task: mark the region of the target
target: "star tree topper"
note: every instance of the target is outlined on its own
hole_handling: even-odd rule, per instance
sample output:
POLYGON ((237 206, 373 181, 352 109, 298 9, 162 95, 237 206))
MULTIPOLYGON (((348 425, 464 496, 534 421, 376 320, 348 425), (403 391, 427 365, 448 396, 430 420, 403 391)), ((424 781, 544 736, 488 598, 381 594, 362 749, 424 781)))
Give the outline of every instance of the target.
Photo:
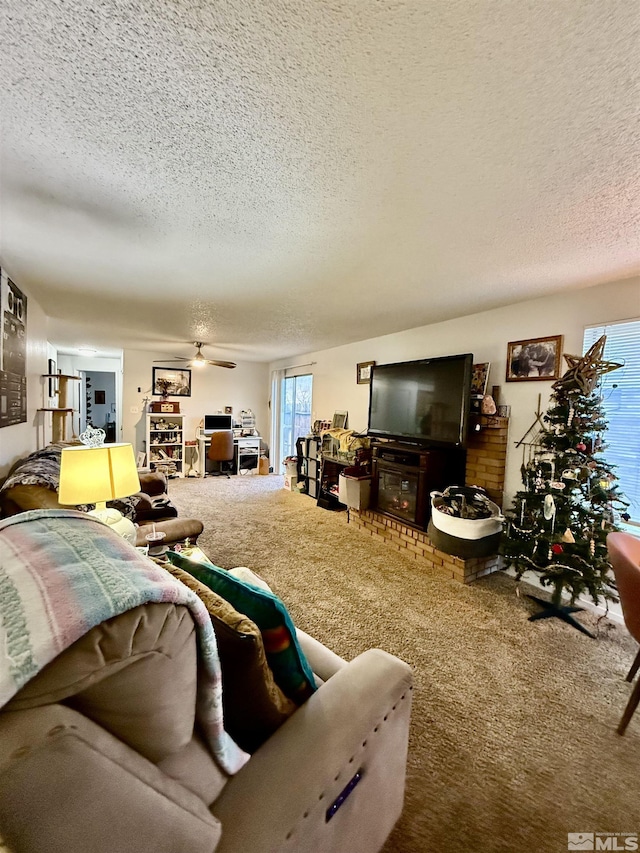
POLYGON ((569 368, 562 377, 553 384, 554 390, 570 391, 576 389, 586 396, 590 395, 594 389, 600 376, 624 366, 622 364, 603 360, 603 354, 607 336, 602 335, 590 348, 584 356, 579 356, 564 354, 564 358, 568 364, 569 368))

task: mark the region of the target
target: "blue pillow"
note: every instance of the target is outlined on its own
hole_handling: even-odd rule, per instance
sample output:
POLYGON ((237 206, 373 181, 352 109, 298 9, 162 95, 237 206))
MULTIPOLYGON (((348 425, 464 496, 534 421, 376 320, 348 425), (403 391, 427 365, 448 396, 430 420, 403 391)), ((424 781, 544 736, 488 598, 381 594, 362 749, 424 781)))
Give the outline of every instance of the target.
POLYGON ((278 597, 271 593, 239 580, 224 570, 206 561, 194 561, 176 552, 170 551, 166 554, 170 562, 184 570, 226 600, 239 612, 246 616, 257 625, 262 636, 268 663, 272 671, 275 682, 286 696, 298 705, 302 704, 316 689, 313 672, 298 642, 294 625, 284 604, 278 597))

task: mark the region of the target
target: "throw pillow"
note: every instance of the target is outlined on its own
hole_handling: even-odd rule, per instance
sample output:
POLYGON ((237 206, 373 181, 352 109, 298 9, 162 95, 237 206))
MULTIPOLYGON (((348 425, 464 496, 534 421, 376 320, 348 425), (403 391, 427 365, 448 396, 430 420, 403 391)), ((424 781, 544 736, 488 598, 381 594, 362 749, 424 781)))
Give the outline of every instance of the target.
POLYGON ((263 641, 258 627, 245 616, 237 611, 224 599, 184 570, 165 561, 163 567, 197 594, 208 610, 217 639, 222 673, 223 691, 223 704, 225 729, 242 749, 250 753, 254 752, 296 709, 296 705, 286 697, 275 682, 267 661, 263 641))
POLYGON ((276 682, 286 696, 300 706, 316 689, 312 670, 298 642, 294 625, 284 603, 274 594, 245 583, 232 576, 226 571, 206 561, 196 562, 170 550, 167 555, 170 562, 183 569, 227 600, 238 611, 244 614, 257 625, 261 633, 268 662, 276 682))

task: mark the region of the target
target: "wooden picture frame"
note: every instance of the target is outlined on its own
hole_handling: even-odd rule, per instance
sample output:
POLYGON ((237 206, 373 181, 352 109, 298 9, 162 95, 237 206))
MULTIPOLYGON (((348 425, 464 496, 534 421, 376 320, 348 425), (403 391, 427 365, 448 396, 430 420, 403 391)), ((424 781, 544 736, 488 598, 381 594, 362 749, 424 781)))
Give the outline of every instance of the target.
POLYGON ((357 364, 357 384, 370 384, 371 378, 371 368, 375 365, 375 361, 368 361, 357 364))
POLYGON ((164 397, 171 396, 191 396, 191 370, 186 368, 177 368, 153 367, 152 384, 152 395, 164 397))
POLYGON ((106 404, 106 392, 103 390, 94 390, 94 403, 97 405, 102 405, 106 404))
POLYGON ((563 344, 563 336, 558 335, 534 339, 529 339, 509 342, 507 348, 506 381, 547 381, 559 379, 563 344))
POLYGON ((345 429, 347 425, 348 419, 348 411, 335 411, 333 417, 331 427, 333 429, 345 429))

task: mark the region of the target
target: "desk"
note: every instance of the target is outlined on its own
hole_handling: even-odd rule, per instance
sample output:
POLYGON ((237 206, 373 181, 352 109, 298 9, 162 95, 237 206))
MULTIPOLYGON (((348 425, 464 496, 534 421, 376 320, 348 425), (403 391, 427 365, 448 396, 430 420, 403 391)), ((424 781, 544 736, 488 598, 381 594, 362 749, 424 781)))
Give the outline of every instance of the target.
MULTIPOLYGON (((252 471, 258 474, 261 443, 261 437, 257 435, 250 436, 234 437, 234 452, 233 469, 232 473, 239 474, 243 471, 252 471), (255 468, 250 469, 240 467, 241 461, 248 457, 252 459, 255 458, 256 463, 255 468)), ((199 458, 198 462, 200 477, 204 476, 208 447, 211 436, 198 432, 197 437, 199 458)))

